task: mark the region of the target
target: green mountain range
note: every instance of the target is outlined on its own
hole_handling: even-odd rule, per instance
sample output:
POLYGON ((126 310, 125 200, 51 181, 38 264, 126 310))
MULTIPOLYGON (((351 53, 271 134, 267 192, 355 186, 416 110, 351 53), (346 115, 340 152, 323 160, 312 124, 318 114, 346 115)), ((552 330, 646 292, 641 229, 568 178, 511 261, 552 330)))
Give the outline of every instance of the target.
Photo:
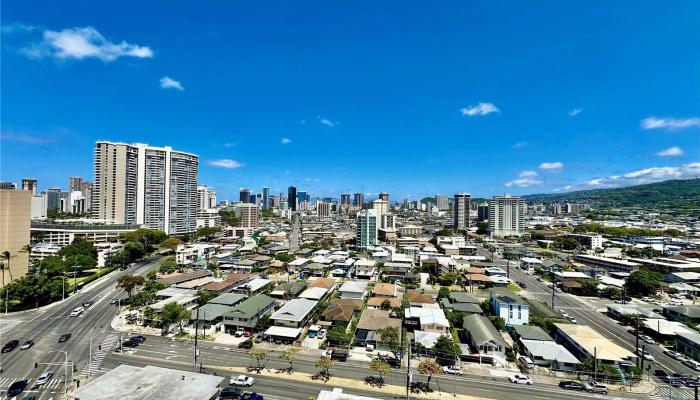
POLYGON ((588 203, 612 207, 632 207, 636 206, 645 207, 687 209, 700 209, 700 179, 691 179, 687 180, 671 180, 648 184, 620 188, 588 190, 553 194, 536 194, 523 196, 530 202, 559 202, 588 203))

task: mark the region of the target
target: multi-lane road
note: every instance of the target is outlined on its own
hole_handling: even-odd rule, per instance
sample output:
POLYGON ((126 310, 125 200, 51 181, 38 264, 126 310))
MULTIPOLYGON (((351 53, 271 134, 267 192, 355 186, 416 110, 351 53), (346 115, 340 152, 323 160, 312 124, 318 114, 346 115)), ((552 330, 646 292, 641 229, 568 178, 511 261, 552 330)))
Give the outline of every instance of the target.
POLYGON ((110 327, 110 323, 118 311, 118 305, 110 305, 110 300, 116 298, 125 298, 126 294, 120 289, 116 288, 117 279, 123 274, 136 274, 143 275, 157 266, 157 258, 150 262, 135 266, 125 271, 116 271, 102 278, 61 302, 38 309, 4 315, 0 315, 0 343, 4 344, 9 341, 15 339, 22 343, 27 340, 34 340, 34 346, 27 350, 16 349, 1 356, 0 393, 1 400, 11 383, 19 379, 30 378, 28 390, 40 400, 49 398, 64 391, 67 376, 67 385, 69 389, 74 380, 84 380, 88 375, 95 372, 104 358, 114 347, 120 335, 110 327), (53 378, 44 386, 32 389, 36 378, 44 371, 54 372, 53 378), (87 301, 95 302, 80 317, 68 317, 71 311, 87 301), (73 336, 63 344, 58 342, 60 336, 69 333, 73 336))

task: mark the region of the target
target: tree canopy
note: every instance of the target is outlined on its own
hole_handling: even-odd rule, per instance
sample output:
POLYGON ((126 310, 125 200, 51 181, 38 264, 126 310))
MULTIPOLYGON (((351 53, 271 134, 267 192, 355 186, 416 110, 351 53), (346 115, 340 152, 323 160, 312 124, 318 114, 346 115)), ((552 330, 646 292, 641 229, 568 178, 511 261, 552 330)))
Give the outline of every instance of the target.
POLYGON ((168 274, 173 273, 177 271, 179 267, 174 257, 167 257, 160 262, 159 268, 159 272, 163 273, 164 274, 168 274))
POLYGON ((640 269, 631 273, 627 280, 626 286, 628 295, 638 295, 647 296, 655 294, 657 290, 661 285, 661 274, 641 267, 640 269))
POLYGON ((460 353, 460 349, 453 339, 445 335, 441 335, 437 340, 433 348, 434 353, 437 355, 436 360, 439 364, 444 365, 452 365, 455 359, 460 353))

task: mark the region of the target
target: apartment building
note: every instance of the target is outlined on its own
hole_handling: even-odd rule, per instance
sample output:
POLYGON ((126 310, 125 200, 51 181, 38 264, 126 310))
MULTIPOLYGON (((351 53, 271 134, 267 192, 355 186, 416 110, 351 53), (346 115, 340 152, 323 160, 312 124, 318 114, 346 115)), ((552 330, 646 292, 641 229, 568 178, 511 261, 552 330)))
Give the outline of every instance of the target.
POLYGON ((459 193, 454 195, 454 206, 453 210, 454 216, 454 229, 467 229, 469 226, 470 198, 470 194, 464 193, 459 193))
POLYGON ((525 225, 522 210, 523 199, 519 197, 513 197, 509 195, 503 196, 494 196, 489 202, 489 230, 491 237, 500 238, 510 236, 520 236, 524 233, 525 225))

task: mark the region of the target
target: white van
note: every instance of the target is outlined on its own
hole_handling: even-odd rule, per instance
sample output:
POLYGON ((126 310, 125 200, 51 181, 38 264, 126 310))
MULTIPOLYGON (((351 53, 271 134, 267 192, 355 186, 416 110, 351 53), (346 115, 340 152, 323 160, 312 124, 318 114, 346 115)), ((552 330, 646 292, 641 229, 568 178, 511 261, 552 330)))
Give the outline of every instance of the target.
POLYGON ((523 355, 519 355, 518 359, 525 367, 529 369, 533 369, 535 366, 534 362, 528 357, 523 355))
POLYGON ((69 316, 72 317, 77 317, 83 313, 85 309, 81 306, 79 306, 72 311, 69 316))

